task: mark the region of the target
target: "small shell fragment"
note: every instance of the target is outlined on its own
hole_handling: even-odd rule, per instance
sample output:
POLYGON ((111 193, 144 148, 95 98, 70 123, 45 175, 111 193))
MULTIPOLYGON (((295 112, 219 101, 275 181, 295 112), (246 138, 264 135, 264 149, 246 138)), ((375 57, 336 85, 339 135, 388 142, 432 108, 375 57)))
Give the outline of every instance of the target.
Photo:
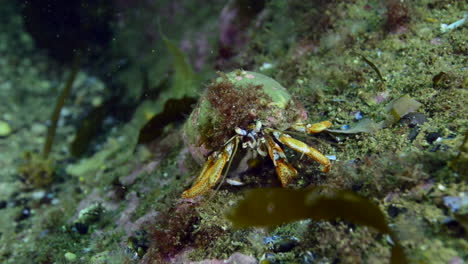
POLYGON ((231 185, 236 186, 240 186, 244 185, 244 183, 240 181, 233 179, 227 179, 226 182, 231 185))

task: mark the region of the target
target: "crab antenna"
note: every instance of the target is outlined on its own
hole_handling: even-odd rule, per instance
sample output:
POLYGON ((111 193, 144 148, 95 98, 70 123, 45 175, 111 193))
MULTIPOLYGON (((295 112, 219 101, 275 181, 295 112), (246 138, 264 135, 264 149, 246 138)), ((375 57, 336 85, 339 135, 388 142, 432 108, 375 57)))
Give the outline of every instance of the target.
MULTIPOLYGON (((208 200, 209 201, 214 197, 219 190, 226 177, 231 165, 232 161, 233 160, 238 148, 239 142, 239 136, 234 136, 234 141, 236 141, 233 152, 232 152, 230 160, 229 160, 224 173, 216 188, 213 193, 208 200)), ((228 143, 230 141, 229 139, 228 143)))

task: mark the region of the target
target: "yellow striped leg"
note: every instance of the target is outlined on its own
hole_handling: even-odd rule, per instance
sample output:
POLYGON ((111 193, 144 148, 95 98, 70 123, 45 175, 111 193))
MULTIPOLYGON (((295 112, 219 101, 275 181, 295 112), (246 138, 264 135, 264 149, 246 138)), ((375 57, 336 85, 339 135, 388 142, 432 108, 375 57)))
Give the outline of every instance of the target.
POLYGON ((317 123, 313 124, 297 123, 290 127, 293 129, 300 132, 306 132, 310 134, 314 134, 319 133, 328 128, 331 127, 332 123, 329 121, 324 121, 317 123))
POLYGON ((219 180, 222 172, 226 164, 232 156, 234 147, 239 143, 239 137, 235 136, 224 146, 220 152, 215 152, 210 155, 208 159, 204 165, 200 174, 196 180, 191 188, 183 192, 182 195, 183 198, 192 198, 201 195, 205 193, 213 187, 219 180))
POLYGON ((305 143, 296 139, 295 139, 288 135, 275 130, 273 134, 278 141, 297 151, 305 154, 316 161, 320 163, 324 166, 323 171, 324 172, 329 172, 331 168, 331 164, 329 159, 317 150, 311 147, 305 143))
POLYGON ((273 162, 276 169, 277 174, 281 182, 283 187, 287 186, 293 178, 297 176, 297 170, 288 163, 285 154, 281 148, 269 135, 265 135, 268 151, 269 155, 273 162))

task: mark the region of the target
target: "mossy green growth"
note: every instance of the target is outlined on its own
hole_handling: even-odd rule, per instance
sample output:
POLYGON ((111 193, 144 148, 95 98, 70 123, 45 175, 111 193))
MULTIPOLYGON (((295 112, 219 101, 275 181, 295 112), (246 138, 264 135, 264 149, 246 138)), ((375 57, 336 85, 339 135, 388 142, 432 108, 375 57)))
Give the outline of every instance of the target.
POLYGON ((465 131, 465 136, 463 141, 460 147, 459 146, 459 151, 458 155, 454 160, 450 162, 450 166, 461 174, 466 173, 467 170, 468 172, 468 130, 466 133, 465 131))
POLYGON ((390 104, 390 108, 389 112, 393 118, 393 123, 397 122, 398 121, 405 115, 411 112, 413 112, 417 110, 421 105, 422 104, 412 98, 407 94, 405 94, 405 95, 394 101, 390 104))
POLYGON ((49 158, 44 158, 43 156, 36 153, 26 152, 23 158, 23 162, 18 168, 18 172, 20 176, 26 185, 37 188, 41 188, 46 187, 51 184, 54 178, 54 162, 49 158))
POLYGON ((384 234, 388 234, 392 238, 394 245, 392 248, 391 263, 408 263, 402 248, 393 232, 388 225, 384 214, 379 207, 366 198, 350 191, 338 190, 326 190, 322 188, 307 189, 301 190, 291 190, 278 188, 254 189, 248 193, 245 199, 240 202, 227 216, 232 221, 235 226, 240 227, 262 226, 271 227, 286 223, 303 219, 312 219, 318 221, 330 221, 338 218, 349 221, 353 223, 371 227, 384 234))
POLYGON ((258 73, 249 71, 236 70, 217 78, 216 83, 220 83, 227 80, 237 86, 246 88, 250 86, 262 86, 262 90, 266 95, 270 97, 272 102, 276 106, 285 109, 291 100, 291 96, 286 89, 280 83, 273 79, 263 74, 258 73))

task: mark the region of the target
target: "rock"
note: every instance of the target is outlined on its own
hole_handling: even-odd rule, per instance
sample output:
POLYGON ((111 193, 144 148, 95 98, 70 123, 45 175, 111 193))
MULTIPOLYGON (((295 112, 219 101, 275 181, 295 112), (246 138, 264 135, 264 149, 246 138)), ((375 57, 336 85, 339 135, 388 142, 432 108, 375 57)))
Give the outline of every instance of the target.
POLYGON ((101 203, 97 202, 96 202, 85 208, 80 211, 79 213, 77 222, 79 222, 87 225, 92 224, 98 221, 100 217, 105 210, 101 203))
POLYGON ((391 205, 387 208, 387 212, 389 216, 393 218, 397 216, 398 216, 401 211, 401 209, 393 205, 391 205))
POLYGON ((402 118, 400 122, 406 124, 411 128, 424 124, 427 120, 426 116, 424 114, 417 112, 411 112, 413 113, 409 113, 402 118))
POLYGON ((81 235, 87 234, 89 227, 88 229, 88 225, 78 222, 73 225, 72 230, 76 230, 76 232, 80 233, 78 234, 83 234, 81 235))
POLYGON ((420 131, 420 128, 416 127, 412 128, 408 134, 408 140, 412 141, 415 140, 418 135, 420 131))
POLYGON ((298 240, 294 238, 283 238, 274 245, 273 250, 275 253, 284 252, 288 252, 298 245, 298 240))
POLYGON ((16 222, 19 222, 24 220, 31 216, 31 209, 28 207, 24 207, 19 214, 15 219, 16 222))
POLYGON ((431 144, 439 138, 441 137, 441 134, 437 132, 433 132, 429 133, 426 137, 426 141, 430 144, 431 144))

